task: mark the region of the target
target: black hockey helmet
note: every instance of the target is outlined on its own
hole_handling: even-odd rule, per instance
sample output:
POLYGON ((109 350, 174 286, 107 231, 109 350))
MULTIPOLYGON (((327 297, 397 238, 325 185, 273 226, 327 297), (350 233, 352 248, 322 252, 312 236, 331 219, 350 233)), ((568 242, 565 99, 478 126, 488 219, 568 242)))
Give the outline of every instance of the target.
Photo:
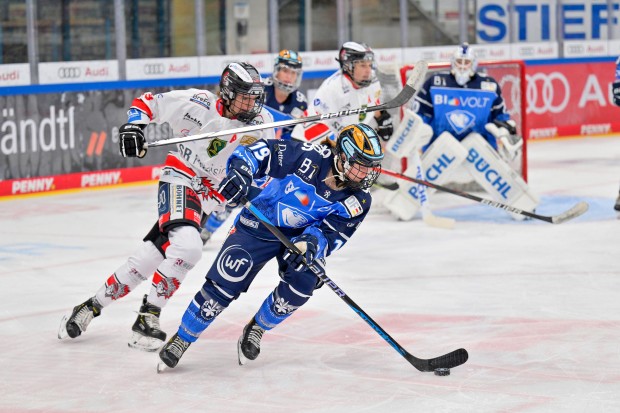
POLYGON ((243 122, 248 123, 259 114, 263 106, 265 97, 264 88, 260 75, 254 66, 248 63, 242 62, 234 62, 226 66, 221 76, 220 83, 220 95, 226 108, 234 117, 243 122), (235 98, 240 95, 242 95, 241 101, 235 98))
POLYGON ((275 86, 284 91, 290 93, 299 88, 302 78, 302 69, 303 63, 301 57, 296 51, 285 49, 280 51, 274 62, 273 79, 275 86), (297 75, 294 82, 290 83, 284 82, 278 78, 277 73, 284 68, 286 68, 296 73, 297 75))
POLYGON ((374 79, 374 75, 370 79, 357 82, 353 80, 354 67, 354 63, 358 61, 370 61, 373 66, 373 72, 375 68, 375 58, 373 50, 365 43, 349 42, 345 42, 340 49, 339 54, 339 58, 336 59, 339 63, 343 73, 347 74, 359 87, 365 87, 371 84, 374 79))
POLYGON ((339 180, 343 182, 345 186, 356 189, 367 189, 372 186, 380 174, 381 170, 381 163, 384 157, 383 151, 379 137, 373 128, 363 123, 358 123, 346 127, 341 130, 336 141, 334 164, 335 171, 339 180), (356 164, 366 167, 363 171, 353 165, 356 164), (351 174, 361 179, 355 180, 350 178, 351 174), (338 160, 342 161, 342 171, 339 167, 338 160), (358 177, 357 174, 364 174, 358 177))

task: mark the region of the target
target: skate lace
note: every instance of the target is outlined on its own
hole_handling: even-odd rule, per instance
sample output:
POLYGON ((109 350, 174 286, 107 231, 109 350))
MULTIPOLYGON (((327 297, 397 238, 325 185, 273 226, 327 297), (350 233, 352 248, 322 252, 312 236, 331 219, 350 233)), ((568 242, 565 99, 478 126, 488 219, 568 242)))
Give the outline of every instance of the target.
POLYGON ((257 325, 253 325, 248 335, 248 341, 254 345, 256 347, 260 347, 260 342, 263 334, 265 330, 261 328, 261 327, 257 325))
POLYGON ((93 311, 90 310, 88 306, 84 305, 78 312, 75 316, 72 321, 77 325, 82 332, 86 331, 87 327, 92 320, 94 316, 93 311))
POLYGON ((175 337, 175 338, 170 344, 166 350, 167 352, 171 353, 176 356, 177 359, 181 358, 181 357, 185 351, 189 346, 190 343, 183 340, 178 337, 175 337))
POLYGON ((148 327, 152 330, 161 330, 160 327, 159 318, 156 316, 150 313, 140 313, 140 315, 144 316, 144 319, 148 327))

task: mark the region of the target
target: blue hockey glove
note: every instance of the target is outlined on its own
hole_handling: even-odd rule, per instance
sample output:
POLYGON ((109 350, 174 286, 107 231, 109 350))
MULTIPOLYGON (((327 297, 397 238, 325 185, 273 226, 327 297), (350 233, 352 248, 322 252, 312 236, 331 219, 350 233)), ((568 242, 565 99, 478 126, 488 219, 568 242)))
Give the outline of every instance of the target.
POLYGON ((227 205, 234 207, 238 205, 248 194, 253 178, 248 165, 240 159, 233 159, 230 164, 228 173, 219 186, 218 191, 228 200, 227 205))
POLYGON ((377 133, 381 138, 381 139, 385 141, 389 140, 394 131, 392 119, 389 113, 385 110, 380 111, 380 115, 376 119, 378 125, 377 129, 377 133))
POLYGON ((119 138, 120 154, 124 157, 135 157, 142 158, 147 154, 146 140, 143 132, 143 128, 145 125, 126 123, 119 128, 119 138))
POLYGON ((617 80, 612 83, 612 87, 613 101, 616 106, 620 106, 620 79, 618 80, 617 80))
POLYGON ((317 253, 319 241, 314 235, 303 234, 298 237, 293 238, 291 241, 300 250, 300 254, 288 249, 284 252, 283 258, 295 271, 299 272, 306 271, 308 268, 315 260, 317 253))

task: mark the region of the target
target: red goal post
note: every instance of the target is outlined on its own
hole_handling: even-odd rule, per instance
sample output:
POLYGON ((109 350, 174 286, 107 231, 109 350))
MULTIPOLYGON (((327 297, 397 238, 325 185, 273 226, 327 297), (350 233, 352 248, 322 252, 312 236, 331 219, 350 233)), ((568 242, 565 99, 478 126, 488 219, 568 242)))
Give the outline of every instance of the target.
MULTIPOLYGON (((483 71, 496 80, 500 86, 507 110, 511 118, 516 122, 518 133, 523 137, 524 141, 521 158, 516 161, 512 166, 520 171, 525 181, 527 181, 527 144, 528 132, 526 110, 526 88, 525 65, 523 61, 519 60, 510 60, 506 61, 482 61, 478 63, 478 71, 483 71)), ((449 70, 451 64, 447 63, 430 63, 427 78, 434 72, 445 70, 449 70)), ((413 68, 413 64, 400 67, 400 80, 402 85, 404 85, 408 76, 413 68)))

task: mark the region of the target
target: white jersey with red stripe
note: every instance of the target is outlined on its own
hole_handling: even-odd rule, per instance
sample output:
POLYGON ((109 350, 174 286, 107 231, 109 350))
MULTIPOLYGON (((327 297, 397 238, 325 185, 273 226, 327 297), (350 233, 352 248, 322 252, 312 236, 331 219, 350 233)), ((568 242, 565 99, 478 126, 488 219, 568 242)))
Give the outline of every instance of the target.
MULTIPOLYGON (((356 88, 348 76, 338 71, 325 80, 318 89, 312 103, 309 108, 309 114, 323 114, 337 112, 343 110, 353 109, 378 105, 382 103, 381 88, 380 83, 375 80, 369 86, 362 88, 356 88)), ((332 132, 336 137, 342 128, 354 123, 364 123, 374 128, 378 127, 373 113, 364 113, 357 115, 353 115, 340 118, 334 118, 323 121, 330 128, 332 132)), ((308 130, 305 135, 308 140, 314 140, 307 136, 308 130)))
MULTIPOLYGON (((142 124, 157 123, 168 123, 174 137, 183 137, 201 133, 214 132, 255 124, 270 123, 274 121, 272 115, 265 109, 248 124, 235 119, 229 119, 222 116, 224 109, 222 101, 212 92, 196 89, 176 90, 159 94, 146 93, 134 100, 128 114, 130 123, 142 124)), ((203 210, 207 213, 221 209, 217 203, 210 201, 209 190, 217 187, 226 175, 226 161, 237 146, 250 144, 259 139, 275 139, 274 129, 266 129, 259 131, 248 132, 241 135, 228 135, 212 139, 197 140, 178 144, 177 151, 169 152, 159 181, 192 187, 203 199, 203 210)))

